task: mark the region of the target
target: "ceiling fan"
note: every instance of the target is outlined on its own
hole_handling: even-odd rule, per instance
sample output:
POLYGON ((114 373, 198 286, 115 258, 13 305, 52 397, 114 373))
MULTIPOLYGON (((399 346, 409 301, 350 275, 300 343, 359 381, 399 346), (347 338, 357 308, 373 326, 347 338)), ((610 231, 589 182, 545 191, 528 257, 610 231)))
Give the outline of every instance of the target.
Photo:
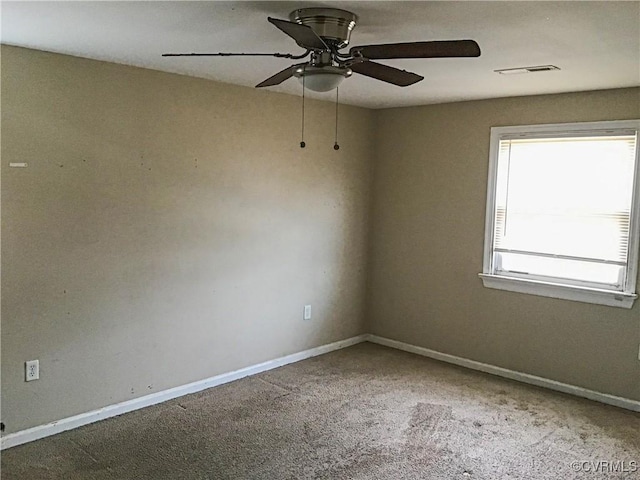
POLYGON ((295 64, 286 68, 256 85, 257 88, 275 86, 292 77, 298 78, 304 87, 314 91, 323 92, 335 89, 346 78, 351 76, 353 72, 402 87, 409 86, 424 79, 421 75, 378 63, 372 60, 417 58, 480 57, 480 49, 477 43, 472 40, 427 41, 357 46, 351 48, 346 52, 339 52, 349 44, 351 33, 358 19, 357 15, 344 10, 331 8, 303 8, 292 11, 289 16, 290 21, 268 17, 268 21, 290 37, 306 51, 300 55, 276 53, 167 53, 162 56, 270 56, 298 60, 310 56, 306 62, 295 64))

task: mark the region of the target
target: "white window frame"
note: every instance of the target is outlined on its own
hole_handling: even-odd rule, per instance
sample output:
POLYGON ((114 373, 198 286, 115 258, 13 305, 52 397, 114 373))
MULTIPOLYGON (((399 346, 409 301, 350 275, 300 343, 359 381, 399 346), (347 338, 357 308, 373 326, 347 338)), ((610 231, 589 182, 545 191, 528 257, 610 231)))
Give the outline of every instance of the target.
POLYGON ((640 119, 619 121, 588 122, 574 123, 492 127, 490 141, 490 157, 488 179, 483 266, 483 272, 479 274, 485 287, 549 297, 604 305, 627 308, 631 308, 637 296, 636 292, 640 238, 640 119), (636 151, 633 193, 631 205, 627 271, 627 278, 621 290, 610 290, 578 285, 574 282, 563 283, 562 278, 555 282, 539 278, 520 275, 509 276, 494 274, 493 263, 493 246, 494 236, 498 157, 500 140, 505 136, 513 138, 514 134, 523 137, 548 137, 569 136, 574 134, 611 132, 630 129, 636 131, 636 151))

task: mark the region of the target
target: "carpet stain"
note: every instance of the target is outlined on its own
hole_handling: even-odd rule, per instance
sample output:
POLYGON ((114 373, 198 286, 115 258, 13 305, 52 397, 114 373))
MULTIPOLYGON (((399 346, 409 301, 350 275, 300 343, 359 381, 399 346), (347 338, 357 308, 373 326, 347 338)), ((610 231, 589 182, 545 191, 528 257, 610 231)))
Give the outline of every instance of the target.
POLYGON ((451 418, 452 406, 425 403, 419 402, 413 407, 406 435, 410 438, 429 436, 433 435, 440 424, 445 421, 451 418))

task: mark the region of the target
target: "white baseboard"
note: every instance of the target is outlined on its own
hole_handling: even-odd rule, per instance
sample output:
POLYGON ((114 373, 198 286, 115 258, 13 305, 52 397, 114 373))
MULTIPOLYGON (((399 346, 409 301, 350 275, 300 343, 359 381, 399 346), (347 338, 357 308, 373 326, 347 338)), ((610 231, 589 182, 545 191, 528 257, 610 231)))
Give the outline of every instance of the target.
POLYGON ((370 334, 365 334, 328 344, 230 372, 109 406, 42 425, 9 434, 0 438, 0 450, 6 449, 102 420, 207 389, 289 364, 344 348, 367 341, 487 373, 581 397, 633 411, 640 412, 640 401, 633 400, 598 392, 548 379, 487 364, 370 334))
POLYGON ((633 411, 640 412, 640 401, 625 398, 598 392, 580 387, 500 367, 448 354, 370 334, 366 340, 370 342, 424 356, 449 363, 518 381, 581 397, 633 411))
POLYGON ((105 407, 42 425, 9 434, 0 438, 0 450, 6 449, 102 420, 170 400, 179 397, 230 382, 289 364, 351 346, 368 340, 368 333, 339 341, 282 357, 244 368, 173 388, 105 407))

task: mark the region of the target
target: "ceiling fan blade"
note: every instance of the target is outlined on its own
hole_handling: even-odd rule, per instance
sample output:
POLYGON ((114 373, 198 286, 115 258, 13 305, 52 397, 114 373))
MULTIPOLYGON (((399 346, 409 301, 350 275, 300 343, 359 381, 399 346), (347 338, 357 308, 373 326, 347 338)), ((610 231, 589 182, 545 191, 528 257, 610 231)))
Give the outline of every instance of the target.
POLYGON ((411 85, 423 80, 424 77, 417 74, 378 63, 369 61, 355 63, 349 67, 355 72, 366 76, 402 87, 411 85))
POLYGON ((296 56, 292 54, 286 53, 287 54, 279 53, 232 53, 219 52, 215 53, 165 53, 160 56, 167 57, 189 56, 193 57, 214 56, 222 57, 239 56, 268 56, 280 58, 284 58, 295 59, 302 58, 309 53, 306 53, 302 55, 296 56))
POLYGON ((293 76, 296 65, 290 66, 263 81, 255 86, 258 88, 278 85, 283 82, 289 78, 293 76))
POLYGON ((452 41, 432 41, 389 44, 369 45, 354 47, 350 48, 350 55, 361 55, 365 58, 370 59, 387 59, 420 58, 457 57, 476 57, 480 56, 480 49, 477 43, 472 40, 456 40, 452 41))
POLYGON ((268 17, 268 21, 295 40, 297 44, 303 48, 311 50, 328 50, 328 47, 322 39, 308 26, 283 20, 268 17))

